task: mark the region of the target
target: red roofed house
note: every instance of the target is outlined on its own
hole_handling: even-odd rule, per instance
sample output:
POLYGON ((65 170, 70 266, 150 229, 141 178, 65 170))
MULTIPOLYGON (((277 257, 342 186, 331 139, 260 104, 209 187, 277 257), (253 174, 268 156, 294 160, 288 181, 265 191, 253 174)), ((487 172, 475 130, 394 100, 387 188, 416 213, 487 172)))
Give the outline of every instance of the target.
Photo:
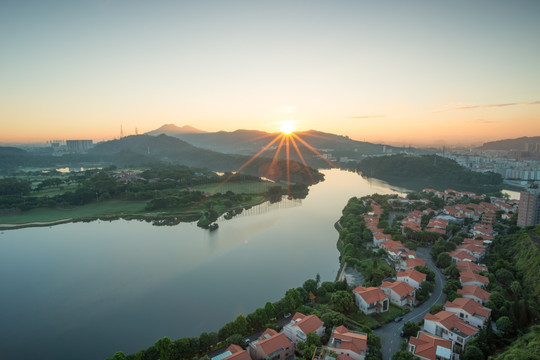
POLYGON ((316 315, 311 315, 307 316, 301 313, 297 312, 292 318, 290 323, 284 326, 282 331, 293 344, 295 344, 299 341, 305 342, 307 338, 307 334, 314 333, 320 337, 323 337, 325 329, 324 324, 316 315))
POLYGON ((423 332, 419 332, 416 337, 410 337, 408 351, 412 353, 417 359, 436 360, 442 360, 440 359, 448 360, 452 359, 452 342, 423 332))
POLYGON ((486 250, 484 246, 478 246, 474 244, 463 244, 456 247, 456 251, 464 251, 474 257, 477 261, 484 257, 486 253, 486 250))
POLYGON ((465 285, 461 288, 463 289, 458 289, 457 292, 459 294, 465 298, 470 298, 474 300, 480 304, 484 304, 488 301, 490 297, 490 293, 475 285, 465 285))
POLYGON ((225 351, 225 352, 217 356, 212 358, 212 360, 252 360, 248 352, 238 345, 232 344, 225 351))
POLYGON ((422 282, 426 280, 427 275, 418 271, 414 269, 407 269, 407 270, 400 272, 397 273, 397 280, 405 282, 410 285, 415 289, 419 289, 420 286, 422 282))
POLYGON ((380 245, 381 244, 389 240, 392 240, 392 236, 389 234, 379 233, 377 233, 373 235, 373 241, 374 245, 379 247, 380 245))
POLYGON ((359 286, 353 290, 355 298, 355 302, 359 309, 366 315, 374 313, 386 312, 389 308, 389 299, 385 294, 380 288, 372 287, 366 288, 359 286))
POLYGON ((410 258, 406 260, 404 269, 413 269, 417 266, 426 266, 426 265, 425 261, 417 257, 418 258, 410 258))
POLYGON ((390 298, 390 302, 402 307, 406 305, 410 306, 414 306, 416 300, 415 297, 415 289, 408 284, 402 281, 395 281, 393 282, 385 281, 380 286, 384 293, 390 298))
POLYGON ((453 342, 454 344, 454 350, 462 350, 470 339, 474 336, 478 334, 479 330, 460 319, 452 312, 446 311, 441 311, 434 315, 427 312, 424 318, 424 330, 431 334, 453 342))
POLYGON ((252 359, 267 359, 284 360, 294 355, 295 348, 284 333, 278 333, 272 329, 266 329, 260 337, 249 345, 248 351, 252 359))
POLYGON ((478 273, 487 272, 488 272, 488 270, 487 266, 474 263, 470 261, 460 261, 456 263, 456 265, 459 271, 469 271, 478 273))
POLYGON ((469 271, 465 271, 460 273, 460 282, 462 286, 469 285, 475 285, 480 287, 484 287, 488 285, 490 280, 486 277, 469 271))
POLYGON ((339 326, 334 329, 328 345, 328 349, 338 354, 338 359, 350 357, 355 360, 364 360, 367 353, 367 334, 348 330, 345 326, 339 326))
POLYGON ((464 251, 461 251, 455 250, 453 251, 448 253, 451 257, 453 262, 458 263, 456 262, 465 261, 471 261, 471 262, 476 260, 474 256, 470 255, 468 252, 464 251))
POLYGON ((485 307, 470 298, 457 298, 451 302, 447 301, 444 307, 446 311, 452 312, 456 314, 459 318, 463 320, 467 323, 473 326, 480 328, 485 328, 491 313, 491 309, 485 307))

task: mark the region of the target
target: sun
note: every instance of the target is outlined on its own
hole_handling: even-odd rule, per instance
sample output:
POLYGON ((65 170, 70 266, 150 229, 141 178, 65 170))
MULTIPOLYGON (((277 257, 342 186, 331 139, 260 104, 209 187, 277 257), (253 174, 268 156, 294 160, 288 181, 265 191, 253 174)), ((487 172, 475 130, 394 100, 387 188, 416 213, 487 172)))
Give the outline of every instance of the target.
POLYGON ((279 130, 284 134, 289 135, 294 132, 295 128, 294 123, 291 121, 284 121, 279 124, 279 130))

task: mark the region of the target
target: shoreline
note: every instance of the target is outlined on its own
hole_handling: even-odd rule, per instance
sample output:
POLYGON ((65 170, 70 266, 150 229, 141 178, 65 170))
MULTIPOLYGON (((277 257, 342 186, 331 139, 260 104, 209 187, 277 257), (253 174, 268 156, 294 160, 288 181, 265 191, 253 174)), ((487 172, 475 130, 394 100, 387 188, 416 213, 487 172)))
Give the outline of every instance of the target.
MULTIPOLYGON (((198 212, 175 213, 167 213, 159 214, 143 213, 123 214, 119 213, 115 214, 105 214, 92 216, 88 216, 76 218, 67 218, 48 221, 33 221, 21 223, 0 223, 0 231, 11 230, 34 227, 44 227, 69 223, 84 222, 90 222, 99 220, 110 221, 122 219, 125 220, 137 220, 149 222, 156 226, 162 226, 167 225, 171 226, 176 225, 182 222, 195 222, 202 216, 202 212, 198 212)), ((254 206, 261 205, 269 199, 263 199, 256 202, 235 207, 227 210, 219 214, 219 218, 231 211, 241 208, 245 210, 254 206)))

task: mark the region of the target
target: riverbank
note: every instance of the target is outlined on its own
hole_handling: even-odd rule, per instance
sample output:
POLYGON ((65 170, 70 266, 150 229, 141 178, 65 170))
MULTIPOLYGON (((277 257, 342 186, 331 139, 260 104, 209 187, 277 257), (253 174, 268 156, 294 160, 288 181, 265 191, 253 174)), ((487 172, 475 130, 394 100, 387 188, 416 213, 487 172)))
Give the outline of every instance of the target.
MULTIPOLYGON (((191 209, 176 211, 173 210, 149 212, 145 210, 147 201, 135 201, 107 200, 70 208, 41 208, 24 211, 17 211, 7 212, 0 214, 0 230, 11 230, 30 227, 37 227, 50 226, 73 222, 88 222, 98 220, 111 221, 119 219, 130 220, 136 219, 151 222, 155 225, 173 225, 183 222, 197 221, 203 213, 202 209, 195 208, 191 209)), ((252 201, 234 206, 235 209, 243 209, 258 205, 263 203, 268 200, 263 196, 252 196, 252 201)), ((220 204, 215 204, 213 208, 219 216, 227 213, 228 209, 220 204)))

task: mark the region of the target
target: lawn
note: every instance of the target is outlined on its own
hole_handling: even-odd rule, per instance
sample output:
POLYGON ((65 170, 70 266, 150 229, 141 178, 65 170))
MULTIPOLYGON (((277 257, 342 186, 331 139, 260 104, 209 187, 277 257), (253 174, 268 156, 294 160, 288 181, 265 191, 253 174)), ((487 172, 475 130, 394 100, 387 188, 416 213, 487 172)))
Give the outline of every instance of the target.
POLYGON ((146 201, 129 201, 111 200, 88 204, 83 206, 79 206, 68 208, 40 208, 27 211, 20 211, 0 214, 0 224, 23 224, 35 222, 47 222, 68 219, 74 219, 112 215, 127 215, 144 213, 146 201))
POLYGON ((282 184, 278 184, 270 182, 263 182, 252 181, 248 182, 229 182, 222 184, 214 183, 210 184, 198 185, 193 188, 213 194, 220 192, 221 193, 226 193, 228 190, 234 193, 259 194, 266 192, 270 187, 278 185, 281 186, 285 186, 282 184))

